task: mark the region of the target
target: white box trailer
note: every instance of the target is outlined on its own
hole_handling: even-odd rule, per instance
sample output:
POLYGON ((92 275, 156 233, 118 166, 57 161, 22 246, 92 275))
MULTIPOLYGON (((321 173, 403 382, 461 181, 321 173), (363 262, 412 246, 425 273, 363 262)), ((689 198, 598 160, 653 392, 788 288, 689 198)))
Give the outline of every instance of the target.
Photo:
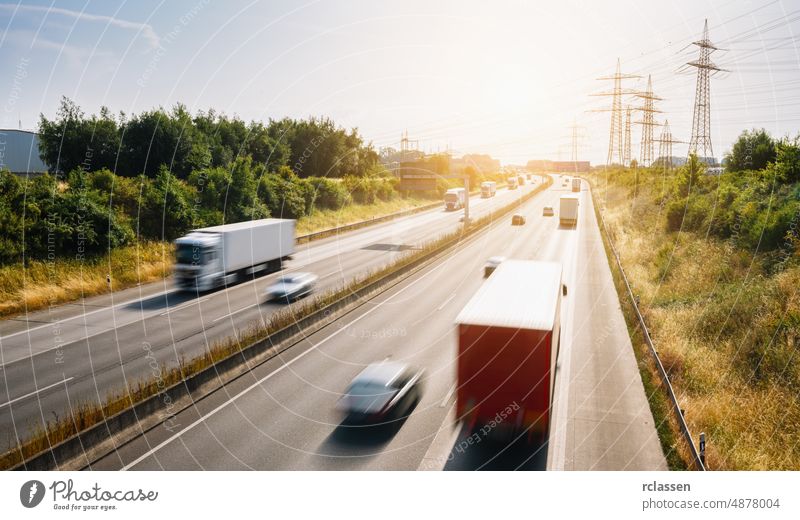
POLYGON ((295 252, 295 220, 287 219, 262 219, 197 229, 176 240, 176 261, 174 269, 176 283, 180 287, 193 290, 206 291, 262 270, 280 270, 283 260, 295 252))
POLYGON ((559 216, 559 224, 563 226, 577 226, 578 217, 579 201, 578 196, 570 195, 564 195, 560 197, 559 216))

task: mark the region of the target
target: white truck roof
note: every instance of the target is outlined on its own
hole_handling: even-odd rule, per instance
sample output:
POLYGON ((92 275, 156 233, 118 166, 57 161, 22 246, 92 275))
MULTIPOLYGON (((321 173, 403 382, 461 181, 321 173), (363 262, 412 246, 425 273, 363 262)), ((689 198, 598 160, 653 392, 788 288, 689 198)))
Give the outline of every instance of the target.
POLYGON ((268 219, 263 219, 226 224, 203 228, 194 230, 198 232, 215 232, 217 233, 234 231, 246 229, 284 222, 290 222, 293 220, 289 219, 267 218, 268 219))
POLYGON ((561 288, 562 268, 561 263, 517 260, 505 260, 489 277, 457 316, 456 323, 461 324, 540 330, 552 330, 554 323, 561 288))

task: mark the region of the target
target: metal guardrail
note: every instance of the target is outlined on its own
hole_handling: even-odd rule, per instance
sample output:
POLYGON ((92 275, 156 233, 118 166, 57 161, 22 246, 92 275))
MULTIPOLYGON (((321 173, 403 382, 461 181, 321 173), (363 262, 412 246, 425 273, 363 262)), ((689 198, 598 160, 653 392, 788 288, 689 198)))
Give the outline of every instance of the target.
MULTIPOLYGON (((327 229, 302 235, 296 237, 296 243, 304 243, 318 239, 325 238, 345 232, 354 230, 380 223, 438 208, 443 206, 443 201, 438 201, 405 210, 384 215, 365 220, 358 221, 327 229)), ((480 189, 470 191, 470 195, 480 194, 480 189)), ((498 183, 498 188, 506 185, 498 183)))
POLYGON ((623 268, 619 255, 613 240, 608 232, 603 213, 599 212, 602 223, 602 230, 614 255, 620 273, 627 290, 630 301, 638 320, 645 342, 648 346, 658 370, 662 383, 666 389, 669 398, 672 404, 673 411, 682 433, 692 455, 695 468, 699 471, 705 471, 705 435, 701 434, 700 439, 701 447, 700 451, 696 446, 675 393, 665 369, 658 354, 642 315, 628 279, 623 268))
POLYGON ((365 220, 358 221, 340 226, 302 235, 296 238, 296 243, 303 243, 322 238, 365 227, 382 222, 387 222, 397 218, 411 215, 440 207, 444 204, 440 201, 380 216, 365 220))

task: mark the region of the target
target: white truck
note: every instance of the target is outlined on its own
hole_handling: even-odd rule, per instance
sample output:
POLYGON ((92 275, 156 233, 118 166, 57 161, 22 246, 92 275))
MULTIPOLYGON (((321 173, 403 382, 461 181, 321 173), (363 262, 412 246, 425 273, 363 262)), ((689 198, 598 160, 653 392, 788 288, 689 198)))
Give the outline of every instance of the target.
POLYGON ((481 198, 488 198, 492 197, 496 195, 496 182, 492 181, 485 181, 481 183, 481 198))
POLYGON ((581 179, 576 177, 572 179, 572 184, 571 191, 574 192, 580 192, 581 188, 581 179))
POLYGON ((460 209, 464 207, 466 196, 466 192, 465 188, 454 188, 448 189, 444 196, 445 210, 452 211, 460 209))
POLYGON ((514 177, 509 177, 507 180, 508 189, 510 190, 514 190, 518 188, 518 179, 515 175, 514 177))
POLYGON ((577 225, 578 217, 579 200, 577 196, 571 195, 564 195, 560 197, 559 216, 559 224, 562 226, 568 226, 572 227, 577 225))
POLYGON ((176 284, 180 289, 203 292, 239 280, 243 280, 246 276, 262 270, 280 270, 282 261, 295 252, 295 220, 269 218, 210 227, 195 230, 175 241, 176 251, 176 259, 174 270, 176 284))

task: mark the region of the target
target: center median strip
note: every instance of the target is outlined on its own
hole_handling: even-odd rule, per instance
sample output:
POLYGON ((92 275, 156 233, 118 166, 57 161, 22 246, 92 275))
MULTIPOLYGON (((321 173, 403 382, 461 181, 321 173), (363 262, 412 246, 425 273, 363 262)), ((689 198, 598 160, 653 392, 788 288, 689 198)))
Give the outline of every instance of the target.
POLYGON ((450 249, 507 214, 551 185, 553 181, 547 176, 545 182, 506 205, 476 220, 468 227, 435 240, 381 268, 337 289, 323 294, 310 301, 295 305, 270 317, 269 321, 251 324, 235 336, 217 343, 203 355, 184 361, 173 367, 156 366, 152 378, 136 382, 102 404, 86 404, 73 409, 59 424, 49 424, 47 428, 0 457, 0 467, 32 470, 77 469, 85 466, 160 424, 164 424, 185 408, 296 344, 306 336, 319 330, 378 294, 396 285, 450 249))

